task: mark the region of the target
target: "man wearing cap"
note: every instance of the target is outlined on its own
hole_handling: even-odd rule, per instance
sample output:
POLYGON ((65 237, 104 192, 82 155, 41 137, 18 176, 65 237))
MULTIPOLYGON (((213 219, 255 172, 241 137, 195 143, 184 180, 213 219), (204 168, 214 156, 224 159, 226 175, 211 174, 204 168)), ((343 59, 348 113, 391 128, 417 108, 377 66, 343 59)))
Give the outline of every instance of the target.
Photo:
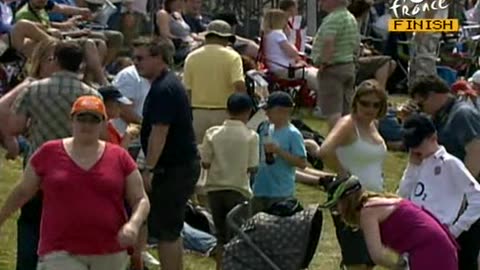
MULTIPOLYGON (((211 18, 202 15, 202 0, 185 0, 184 12, 182 12, 182 16, 185 21, 190 27, 192 32, 198 34, 206 33, 205 32, 207 29, 208 24, 213 20, 221 20, 226 22, 230 25, 232 29, 232 33, 236 33, 236 27, 238 26, 242 27, 242 23, 237 19, 236 13, 232 12, 218 13, 211 18)), ((241 54, 248 56, 254 59, 257 57, 259 46, 252 40, 236 35, 236 41, 232 45, 235 50, 241 54)))
MULTIPOLYGON (((71 128, 70 109, 77 98, 86 95, 100 95, 97 91, 81 81, 79 77, 79 70, 84 58, 83 49, 76 44, 68 41, 62 41, 56 47, 54 53, 54 63, 56 72, 50 77, 31 83, 29 87, 16 98, 13 107, 13 115, 9 120, 9 135, 17 136, 23 133, 29 126, 29 140, 31 148, 26 158, 27 161, 31 154, 47 141, 71 136, 71 128)), ((31 270, 36 268, 37 260, 37 250, 39 235, 41 208, 41 195, 39 195, 23 206, 18 223, 17 269, 31 270)))
POLYGON ((404 144, 409 150, 409 162, 401 181, 398 193, 401 197, 408 198, 413 202, 425 208, 438 218, 442 224, 447 226, 460 245, 459 258, 459 270, 469 269, 477 270, 477 259, 480 249, 480 186, 461 160, 448 153, 446 149, 437 143, 437 134, 435 126, 431 119, 426 114, 415 114, 406 119, 404 123, 403 138, 404 144), (464 197, 466 201, 466 209, 464 205, 464 197))
POLYGON ((210 23, 207 28, 206 41, 205 45, 191 53, 187 58, 185 62, 183 81, 187 89, 191 94, 191 105, 193 110, 194 128, 197 142, 200 143, 206 130, 211 127, 217 125, 221 125, 227 117, 226 104, 228 97, 235 92, 245 92, 246 90, 241 56, 227 45, 235 43, 235 37, 232 33, 230 25, 224 21, 216 20, 210 23))
POLYGON ((426 76, 419 76, 412 84, 410 91, 410 95, 418 106, 420 110, 431 116, 437 130, 438 141, 449 153, 463 161, 468 169, 477 180, 480 180, 480 112, 469 103, 458 100, 452 95, 449 87, 441 78, 435 75, 430 75, 426 76))
POLYGON ((180 234, 183 226, 187 201, 193 193, 195 185, 200 173, 200 162, 193 127, 191 110, 186 90, 174 72, 170 71, 167 66, 173 62, 174 46, 169 40, 156 41, 151 39, 134 40, 134 53, 135 65, 140 75, 151 81, 151 88, 145 100, 141 133, 141 143, 145 156, 145 167, 142 173, 146 188, 150 194, 151 208, 149 219, 149 234, 159 240, 158 253, 162 270, 176 270, 183 269, 183 246, 180 234))

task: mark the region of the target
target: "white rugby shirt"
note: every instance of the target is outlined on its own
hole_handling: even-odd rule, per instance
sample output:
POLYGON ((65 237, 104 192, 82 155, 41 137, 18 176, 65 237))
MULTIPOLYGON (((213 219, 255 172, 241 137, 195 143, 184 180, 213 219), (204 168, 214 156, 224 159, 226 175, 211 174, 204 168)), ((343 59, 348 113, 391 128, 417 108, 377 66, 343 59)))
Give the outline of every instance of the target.
POLYGON ((480 185, 471 174, 465 166, 462 161, 447 152, 442 145, 434 154, 423 160, 420 165, 408 164, 401 181, 398 193, 401 197, 410 199, 413 202, 425 208, 438 218, 440 222, 448 226, 451 233, 457 238, 464 231, 468 230, 472 224, 480 218, 480 185), (463 204, 465 198, 467 202, 467 208, 463 210, 463 204))

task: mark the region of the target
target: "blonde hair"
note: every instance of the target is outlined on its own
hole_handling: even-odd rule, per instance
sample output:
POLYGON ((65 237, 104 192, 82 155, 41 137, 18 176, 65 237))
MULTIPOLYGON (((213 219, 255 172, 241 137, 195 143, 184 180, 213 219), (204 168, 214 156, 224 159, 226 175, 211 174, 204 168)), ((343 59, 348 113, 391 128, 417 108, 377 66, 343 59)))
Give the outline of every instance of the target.
POLYGON ((352 104, 352 112, 356 114, 358 102, 361 97, 366 95, 375 94, 380 100, 381 104, 376 118, 379 119, 383 118, 386 114, 387 110, 387 105, 388 107, 387 100, 388 98, 387 93, 379 84, 375 79, 369 79, 361 82, 357 88, 353 97, 352 104))
POLYGON ((363 189, 355 192, 345 197, 340 200, 343 206, 341 216, 345 223, 351 227, 358 228, 360 224, 360 212, 364 205, 372 198, 376 198, 380 197, 387 198, 398 198, 398 196, 394 194, 386 193, 379 193, 367 191, 363 189))
POLYGON ((265 11, 264 17, 262 23, 262 30, 266 33, 267 33, 273 30, 282 30, 287 24, 288 20, 288 16, 283 10, 279 9, 269 9, 265 11))
POLYGON ((29 62, 28 75, 34 78, 39 78, 40 74, 41 63, 47 61, 47 59, 44 59, 49 55, 47 55, 59 42, 59 40, 55 39, 47 39, 38 43, 35 47, 32 53, 32 56, 29 62))

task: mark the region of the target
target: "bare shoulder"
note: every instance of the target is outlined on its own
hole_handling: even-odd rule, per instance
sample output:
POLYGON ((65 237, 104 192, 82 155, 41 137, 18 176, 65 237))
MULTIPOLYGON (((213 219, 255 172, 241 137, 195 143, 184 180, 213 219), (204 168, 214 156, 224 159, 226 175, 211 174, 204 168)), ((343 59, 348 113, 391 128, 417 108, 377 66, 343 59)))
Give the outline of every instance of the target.
POLYGON ((376 198, 371 198, 364 206, 361 211, 361 215, 364 219, 366 217, 371 218, 375 218, 382 221, 388 217, 398 206, 398 204, 403 200, 400 198, 389 198, 380 197, 376 198))
POLYGON ((335 130, 338 126, 338 130, 342 131, 343 132, 352 132, 350 131, 354 130, 354 121, 351 115, 347 115, 340 118, 335 127, 335 130))
POLYGON ((345 144, 348 144, 350 141, 354 139, 354 133, 355 135, 354 128, 354 123, 352 117, 349 115, 342 117, 337 123, 331 132, 331 136, 333 136, 343 138, 345 144))

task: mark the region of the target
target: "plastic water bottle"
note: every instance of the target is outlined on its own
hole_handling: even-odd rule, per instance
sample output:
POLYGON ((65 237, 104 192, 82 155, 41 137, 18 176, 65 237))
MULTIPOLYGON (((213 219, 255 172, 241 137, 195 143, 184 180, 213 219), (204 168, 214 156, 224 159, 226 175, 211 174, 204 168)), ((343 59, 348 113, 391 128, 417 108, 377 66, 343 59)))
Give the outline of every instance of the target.
MULTIPOLYGON (((273 127, 272 123, 271 125, 270 123, 268 127, 267 135, 264 139, 264 143, 267 144, 274 143, 272 135, 273 127)), ((265 148, 265 160, 266 164, 271 165, 275 163, 275 158, 274 153, 270 152, 267 152, 265 148)))

